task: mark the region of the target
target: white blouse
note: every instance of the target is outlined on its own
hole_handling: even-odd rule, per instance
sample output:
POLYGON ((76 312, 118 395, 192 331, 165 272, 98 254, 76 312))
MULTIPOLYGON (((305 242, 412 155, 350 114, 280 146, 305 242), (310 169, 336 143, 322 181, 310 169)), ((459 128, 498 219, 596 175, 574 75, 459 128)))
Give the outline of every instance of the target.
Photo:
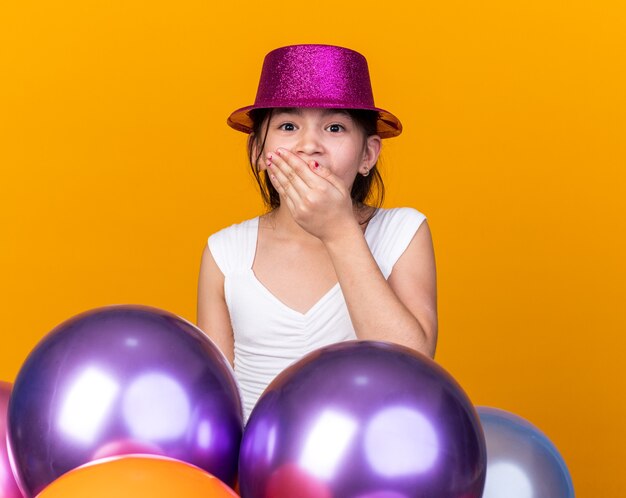
MULTIPOLYGON (((256 277, 252 269, 257 243, 259 217, 223 229, 208 238, 209 248, 218 266, 224 275, 224 290, 234 335, 234 367, 244 406, 244 414, 246 421, 256 402, 266 387, 278 374, 292 363, 311 351, 327 345, 357 338, 338 282, 305 313, 294 310, 275 297, 256 277)), ((384 277, 388 278, 396 262, 408 246, 426 216, 412 208, 389 209, 379 209, 369 223, 365 232, 366 241, 384 277)))

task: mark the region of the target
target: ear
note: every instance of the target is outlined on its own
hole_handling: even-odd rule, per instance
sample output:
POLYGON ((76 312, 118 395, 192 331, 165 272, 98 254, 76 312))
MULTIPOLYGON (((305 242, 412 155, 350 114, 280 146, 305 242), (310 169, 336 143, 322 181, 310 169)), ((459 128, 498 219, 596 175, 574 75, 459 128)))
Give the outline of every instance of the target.
POLYGON ((367 137, 364 150, 363 159, 363 168, 369 171, 376 163, 380 154, 382 143, 380 136, 376 135, 372 135, 367 137))
MULTIPOLYGON (((248 140, 252 147, 252 159, 256 158, 260 152, 259 150, 259 146, 258 142, 254 133, 250 133, 248 140)), ((266 165, 265 161, 263 157, 259 157, 256 166, 258 171, 266 170, 266 165)))

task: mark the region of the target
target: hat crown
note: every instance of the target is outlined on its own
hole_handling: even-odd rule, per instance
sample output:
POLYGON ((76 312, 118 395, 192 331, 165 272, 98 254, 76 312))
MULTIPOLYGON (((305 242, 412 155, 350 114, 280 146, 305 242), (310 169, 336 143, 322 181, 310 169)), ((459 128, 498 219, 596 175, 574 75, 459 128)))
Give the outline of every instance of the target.
POLYGON ((255 101, 255 107, 310 107, 333 108, 374 108, 374 102, 367 61, 361 54, 346 48, 334 46, 308 44, 310 45, 293 45, 276 49, 266 55, 263 66, 255 101))

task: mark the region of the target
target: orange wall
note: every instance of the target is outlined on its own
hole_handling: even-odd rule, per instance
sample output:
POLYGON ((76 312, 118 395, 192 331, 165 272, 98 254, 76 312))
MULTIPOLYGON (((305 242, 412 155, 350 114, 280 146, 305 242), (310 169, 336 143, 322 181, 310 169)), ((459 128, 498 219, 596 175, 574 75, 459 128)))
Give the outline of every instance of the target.
POLYGON ((410 10, 395 3, 317 1, 313 4, 273 0, 215 6, 205 1, 136 1, 84 2, 6 1, 0 9, 0 327, 0 379, 12 381, 29 350, 56 324, 85 309, 112 303, 139 303, 162 307, 194 321, 197 270, 203 245, 211 231, 257 213, 261 208, 245 166, 244 136, 224 125, 229 111, 252 102, 264 53, 280 45, 307 42, 334 43, 358 49, 369 58, 377 103, 402 117, 406 133, 386 143, 384 164, 389 194, 387 205, 411 205, 428 214, 435 241, 439 275, 440 311, 439 361, 460 381, 476 404, 495 406, 517 413, 539 426, 557 444, 570 467, 579 496, 619 497, 626 484, 622 463, 626 461, 626 376, 622 373, 626 326, 625 204, 626 128, 626 8, 622 2, 532 0, 528 2, 423 2, 410 10))

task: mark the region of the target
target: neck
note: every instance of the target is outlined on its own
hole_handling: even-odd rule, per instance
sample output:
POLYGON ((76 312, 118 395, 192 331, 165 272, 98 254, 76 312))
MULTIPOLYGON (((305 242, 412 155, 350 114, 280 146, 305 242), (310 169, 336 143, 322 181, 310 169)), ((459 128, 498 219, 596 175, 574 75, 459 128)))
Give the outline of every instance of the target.
MULTIPOLYGON (((288 208, 282 205, 277 208, 264 215, 262 218, 266 225, 274 230, 276 235, 287 238, 294 239, 298 239, 302 241, 313 240, 317 241, 317 238, 306 231, 296 222, 288 208)), ((355 218, 360 224, 364 232, 367 224, 366 221, 370 218, 374 211, 372 207, 364 205, 353 208, 355 218)))
POLYGON ((315 237, 308 233, 299 225, 297 223, 286 206, 281 205, 263 216, 264 219, 268 227, 272 228, 277 236, 292 239, 298 239, 303 241, 311 239, 315 239, 315 237))

